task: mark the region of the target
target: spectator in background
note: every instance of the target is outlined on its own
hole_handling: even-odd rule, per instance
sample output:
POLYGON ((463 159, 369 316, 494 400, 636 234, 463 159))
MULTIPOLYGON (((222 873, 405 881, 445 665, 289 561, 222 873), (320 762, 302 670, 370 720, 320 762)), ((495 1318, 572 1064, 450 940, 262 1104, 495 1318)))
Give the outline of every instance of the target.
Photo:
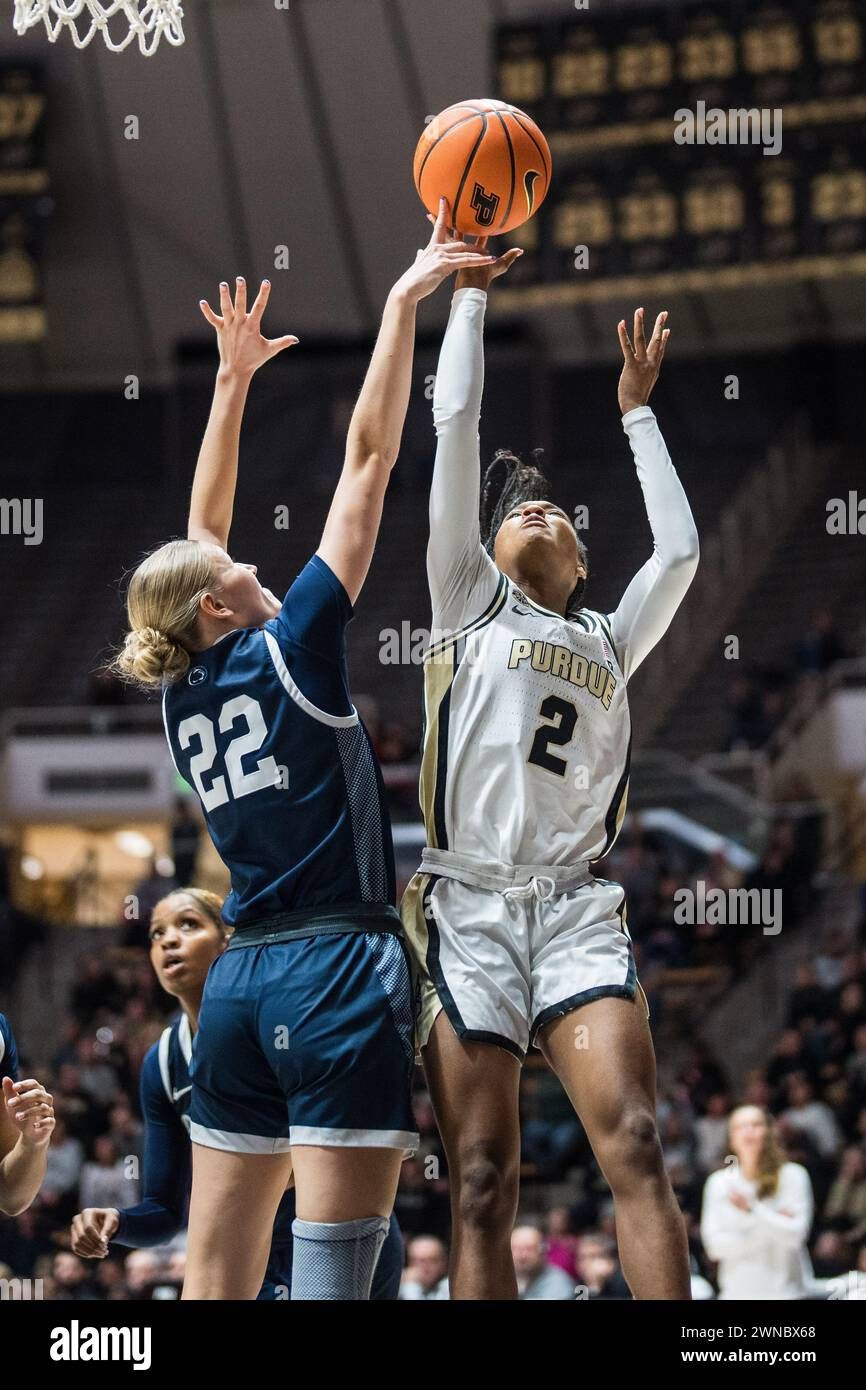
POLYGON ((829 610, 821 609, 814 614, 809 628, 795 645, 794 656, 795 664, 799 671, 805 675, 817 675, 825 671, 835 662, 847 658, 850 654, 836 628, 833 615, 829 610))
POLYGON ((128 1176, 126 1160, 120 1157, 111 1138, 101 1134, 94 1143, 94 1159, 85 1163, 82 1169, 79 1191, 80 1208, 113 1208, 122 1209, 138 1202, 139 1183, 137 1177, 128 1176))
POLYGON ((64 1196, 75 1194, 84 1162, 84 1150, 81 1142, 69 1133, 64 1116, 61 1112, 56 1114, 55 1126, 48 1149, 46 1173, 40 1194, 43 1203, 50 1206, 56 1205, 64 1196))
POLYGON ((819 984, 814 965, 810 962, 798 965, 794 977, 794 987, 791 993, 788 1014, 788 1027, 795 1030, 805 1018, 811 1017, 817 1020, 823 1019, 828 1011, 829 1003, 826 992, 819 984))
POLYGON ((563 1270, 575 1284, 577 1280, 577 1258, 578 1240, 571 1227, 571 1218, 569 1208, 565 1206, 555 1206, 549 1212, 546 1219, 547 1235, 547 1258, 549 1263, 563 1270))
POLYGON ((399 1297, 401 1301, 441 1301, 450 1299, 447 1273, 448 1269, 448 1255, 446 1247, 442 1241, 432 1235, 420 1235, 409 1241, 407 1252, 407 1264, 401 1285, 399 1297))
POLYGON ((631 1294, 618 1263, 614 1238, 606 1233, 594 1232, 581 1239, 578 1260, 581 1286, 588 1290, 590 1300, 616 1300, 631 1299, 631 1294))
POLYGON ((158 902, 165 896, 169 885, 159 867, 157 856, 151 855, 148 872, 134 887, 132 896, 133 900, 129 916, 124 918, 128 923, 123 945, 129 947, 139 947, 143 950, 149 950, 149 936, 151 915, 158 902))
POLYGON ((124 1262, 124 1276, 128 1299, 135 1301, 151 1301, 154 1287, 161 1282, 163 1271, 163 1261, 155 1249, 138 1249, 130 1252, 124 1262))
POLYGON ((864 987, 858 980, 851 980, 843 986, 839 996, 837 1015, 837 1020, 843 1035, 845 1052, 851 1051, 855 1036, 866 1022, 866 1007, 864 1007, 864 987))
POLYGON ((55 1255, 51 1268, 50 1295, 54 1301, 96 1301, 100 1295, 92 1288, 85 1265, 77 1256, 67 1251, 62 1251, 55 1255))
POLYGON ((745 673, 738 673, 729 685, 728 700, 731 716, 731 722, 727 745, 727 751, 755 750, 763 746, 769 736, 772 726, 768 720, 763 707, 762 693, 754 677, 745 673))
POLYGON ((850 1084, 861 1091, 866 1091, 866 1025, 861 1025, 856 1028, 853 1039, 853 1050, 846 1064, 846 1071, 850 1084))
POLYGON ((118 1090, 118 1078, 114 1070, 104 1057, 100 1045, 93 1037, 85 1037, 80 1039, 76 1047, 76 1055, 80 1089, 88 1095, 97 1106, 104 1110, 110 1105, 118 1090))
POLYGON ((696 1164, 702 1174, 707 1174, 722 1163, 727 1151, 729 1098, 725 1092, 717 1092, 709 1097, 705 1114, 695 1121, 696 1155, 696 1164))
POLYGON ((788 1077, 801 1072, 805 1062, 802 1036, 796 1028, 790 1028, 785 1030, 774 1045, 771 1058, 766 1069, 766 1079, 770 1086, 775 1088, 784 1083, 788 1077))
POLYGON ((575 1297, 575 1281, 562 1269, 550 1262, 544 1236, 538 1227, 530 1225, 517 1226, 511 1235, 511 1250, 517 1278, 518 1298, 522 1300, 570 1301, 575 1297))
POLYGON ((831 1159, 838 1151, 843 1140, 832 1110, 825 1102, 815 1099, 813 1087, 801 1073, 788 1078, 786 1086, 789 1105, 780 1117, 786 1124, 803 1131, 811 1138, 820 1156, 825 1159, 831 1159))
POLYGON ((831 1187, 824 1208, 823 1219, 836 1230, 844 1233, 849 1240, 858 1243, 866 1239, 866 1160, 862 1149, 856 1146, 849 1146, 844 1152, 839 1173, 831 1187))
POLYGON ((202 832, 202 823, 191 797, 180 796, 175 799, 174 813, 170 829, 172 859, 174 863, 174 880, 177 885, 183 886, 196 883, 195 870, 202 832))
POLYGON ((723 1300, 792 1300, 805 1298, 813 1276, 806 1249, 813 1211, 812 1187, 805 1168, 785 1160, 778 1145, 775 1128, 767 1114, 753 1105, 736 1108, 730 1118, 729 1145, 738 1162, 712 1173, 705 1184, 701 1226, 702 1239, 709 1258, 718 1262, 719 1298, 723 1300))

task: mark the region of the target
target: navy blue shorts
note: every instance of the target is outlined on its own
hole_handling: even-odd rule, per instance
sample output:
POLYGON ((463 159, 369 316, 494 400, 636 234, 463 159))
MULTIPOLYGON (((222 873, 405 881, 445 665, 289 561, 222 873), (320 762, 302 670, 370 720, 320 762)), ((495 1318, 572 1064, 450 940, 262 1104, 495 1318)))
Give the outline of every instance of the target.
POLYGON ((418 1142, 411 1102, 414 1043, 413 988, 403 939, 387 931, 348 931, 231 948, 213 963, 207 977, 192 1056, 191 1139, 200 1145, 241 1153, 279 1153, 298 1145, 395 1148, 412 1153, 418 1142))

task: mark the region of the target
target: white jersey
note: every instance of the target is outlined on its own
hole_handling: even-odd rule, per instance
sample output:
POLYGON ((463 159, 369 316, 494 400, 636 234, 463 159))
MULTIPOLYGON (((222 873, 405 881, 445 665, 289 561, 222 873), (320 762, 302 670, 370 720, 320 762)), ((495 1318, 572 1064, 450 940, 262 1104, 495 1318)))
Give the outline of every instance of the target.
POLYGON ((655 541, 653 554, 632 581, 615 613, 605 614, 583 608, 569 619, 538 606, 499 570, 481 543, 478 518, 480 473, 478 425, 483 384, 483 322, 486 293, 471 288, 456 293, 440 359, 433 402, 438 442, 431 497, 428 572, 433 610, 433 641, 425 663, 425 737, 420 796, 428 847, 502 865, 561 866, 598 858, 610 849, 622 823, 627 799, 631 737, 626 681, 667 628, 692 579, 697 563, 697 536, 689 507, 650 407, 637 408, 624 417, 655 541))

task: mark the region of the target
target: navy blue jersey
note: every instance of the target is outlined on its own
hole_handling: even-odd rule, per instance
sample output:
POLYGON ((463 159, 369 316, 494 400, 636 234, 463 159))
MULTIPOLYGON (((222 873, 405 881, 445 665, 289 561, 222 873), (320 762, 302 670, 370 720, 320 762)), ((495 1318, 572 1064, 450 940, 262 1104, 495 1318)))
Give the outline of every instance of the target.
POLYGON ((0 1012, 0 1080, 7 1076, 16 1082, 19 1078, 18 1072, 19 1064, 18 1053, 13 1033, 8 1019, 0 1012))
MULTIPOLYGON (((191 1180, 191 1147, 188 1115, 192 1085, 190 1074, 192 1046, 189 1018, 181 1012, 145 1055, 140 1082, 141 1107, 145 1125, 145 1143, 143 1173, 143 1201, 121 1211, 119 1229, 112 1240, 117 1244, 144 1248, 165 1243, 185 1227, 191 1180)), ((284 1245, 292 1241, 291 1225, 295 1214, 294 1189, 283 1195, 275 1220, 272 1246, 284 1245)))
POLYGON ((223 914, 230 924, 241 924, 282 912, 363 904, 393 904, 395 896, 392 839, 380 771, 367 734, 351 701, 345 653, 345 628, 353 612, 343 585, 319 556, 313 556, 289 589, 279 615, 262 627, 234 631, 195 657, 186 676, 166 688, 163 698, 164 723, 175 766, 199 796, 212 840, 230 872, 232 885, 223 914))

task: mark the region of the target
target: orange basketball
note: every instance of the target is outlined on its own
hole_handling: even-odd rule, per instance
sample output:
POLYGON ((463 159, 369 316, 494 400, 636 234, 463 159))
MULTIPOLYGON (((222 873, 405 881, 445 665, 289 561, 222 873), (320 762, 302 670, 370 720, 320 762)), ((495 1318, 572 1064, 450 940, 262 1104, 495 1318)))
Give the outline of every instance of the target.
POLYGON ((414 161, 414 177, 417 190, 427 210, 436 215, 441 195, 448 199, 454 225, 461 234, 494 235, 518 228, 535 213, 548 193, 552 169, 551 156, 546 139, 533 120, 517 108, 498 100, 480 99, 457 103, 437 115, 426 127, 417 145, 414 161))

